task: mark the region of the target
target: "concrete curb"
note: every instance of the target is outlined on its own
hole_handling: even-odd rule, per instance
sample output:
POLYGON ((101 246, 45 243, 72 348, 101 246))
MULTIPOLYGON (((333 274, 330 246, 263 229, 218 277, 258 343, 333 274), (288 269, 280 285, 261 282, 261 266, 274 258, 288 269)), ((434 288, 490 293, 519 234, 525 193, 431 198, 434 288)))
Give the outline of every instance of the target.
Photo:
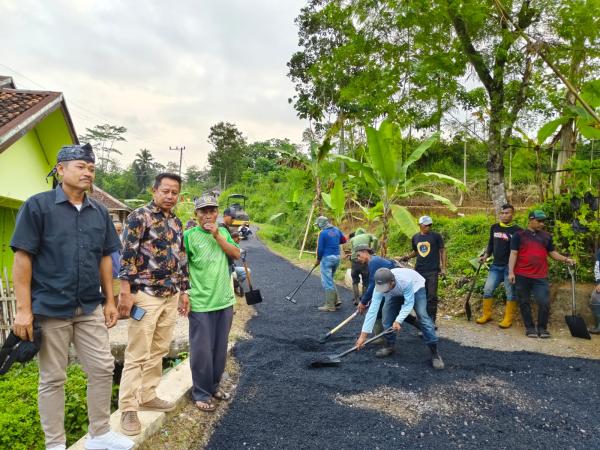
MULTIPOLYGON (((160 384, 157 389, 157 393, 159 397, 168 401, 175 402, 177 406, 175 410, 170 413, 149 411, 141 411, 137 413, 142 426, 141 433, 135 436, 127 436, 135 442, 134 449, 138 447, 142 443, 160 430, 169 415, 174 415, 178 413, 189 399, 188 395, 192 386, 192 378, 189 363, 189 359, 186 360, 163 376, 160 384)), ((121 411, 115 411, 110 418, 110 427, 112 431, 120 432, 120 425, 121 411)), ((85 450, 84 446, 86 435, 67 449, 71 450, 85 450)), ((228 345, 228 354, 230 354, 235 344, 231 342, 228 345)))

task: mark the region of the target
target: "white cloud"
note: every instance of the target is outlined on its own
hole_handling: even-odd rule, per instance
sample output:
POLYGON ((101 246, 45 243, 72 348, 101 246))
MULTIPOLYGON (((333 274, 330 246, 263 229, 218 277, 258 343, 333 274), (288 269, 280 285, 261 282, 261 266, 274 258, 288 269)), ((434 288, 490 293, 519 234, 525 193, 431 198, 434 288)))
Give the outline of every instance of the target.
POLYGON ((306 123, 297 119, 287 100, 293 93, 293 85, 287 77, 286 63, 296 49, 297 31, 293 21, 304 4, 304 0, 238 0, 206 1, 178 0, 169 2, 131 1, 54 0, 45 2, 29 0, 0 0, 0 37, 3 43, 3 58, 0 62, 0 74, 12 75, 19 87, 33 89, 45 88, 64 92, 78 132, 82 134, 86 127, 105 122, 128 127, 127 144, 122 145, 125 162, 131 161, 139 148, 149 148, 160 162, 176 160, 178 155, 168 150, 169 146, 185 145, 184 164, 204 166, 209 148, 206 141, 210 126, 220 121, 233 122, 251 141, 279 137, 299 142, 306 123))

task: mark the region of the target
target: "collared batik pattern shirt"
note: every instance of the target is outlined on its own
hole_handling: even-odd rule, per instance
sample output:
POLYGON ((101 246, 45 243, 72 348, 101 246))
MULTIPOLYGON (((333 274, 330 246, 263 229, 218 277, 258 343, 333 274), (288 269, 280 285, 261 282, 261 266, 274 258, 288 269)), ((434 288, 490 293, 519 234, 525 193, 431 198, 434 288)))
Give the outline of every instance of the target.
POLYGON ((178 291, 187 291, 189 287, 189 280, 187 259, 183 243, 183 227, 181 221, 173 214, 166 215, 152 202, 135 210, 129 215, 124 232, 123 243, 123 249, 121 261, 120 279, 129 281, 132 292, 143 291, 151 296, 164 297, 173 295, 178 291))

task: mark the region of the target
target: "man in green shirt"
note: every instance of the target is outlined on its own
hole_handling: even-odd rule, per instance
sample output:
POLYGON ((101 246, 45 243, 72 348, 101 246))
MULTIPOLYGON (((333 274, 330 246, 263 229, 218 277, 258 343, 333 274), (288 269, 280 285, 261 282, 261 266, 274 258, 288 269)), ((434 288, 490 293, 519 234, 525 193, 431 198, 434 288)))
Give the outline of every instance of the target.
POLYGON ((235 259, 240 258, 240 248, 231 237, 227 229, 217 225, 218 203, 212 195, 203 195, 195 201, 195 210, 199 225, 184 232, 184 244, 188 258, 190 278, 190 310, 188 316, 189 322, 190 360, 193 384, 191 396, 197 408, 203 411, 215 411, 214 399, 227 401, 230 395, 219 388, 226 361, 228 337, 232 321, 235 298, 230 277, 228 257, 235 259))
POLYGON ((361 293, 359 291, 359 284, 362 280, 362 294, 365 292, 369 283, 369 272, 368 265, 360 262, 360 261, 357 257, 357 247, 366 245, 375 252, 377 251, 378 241, 374 235, 368 233, 362 228, 357 228, 353 237, 349 240, 351 248, 351 273, 354 301, 354 305, 358 305, 361 297, 361 293))

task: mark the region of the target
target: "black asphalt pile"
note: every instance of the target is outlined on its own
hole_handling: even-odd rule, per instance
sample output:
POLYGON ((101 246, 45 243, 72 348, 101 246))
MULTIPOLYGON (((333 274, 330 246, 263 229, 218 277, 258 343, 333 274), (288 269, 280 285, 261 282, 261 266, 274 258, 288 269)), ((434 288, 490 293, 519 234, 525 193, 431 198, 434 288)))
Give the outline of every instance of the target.
POLYGON ((257 305, 258 315, 249 322, 249 331, 255 338, 237 344, 233 352, 242 365, 240 382, 234 400, 208 443, 208 449, 363 449, 423 448, 430 449, 464 448, 529 449, 568 448, 581 449, 600 448, 600 363, 596 361, 574 358, 562 358, 525 352, 500 352, 464 346, 445 340, 439 343, 447 369, 438 373, 431 368, 428 349, 410 327, 405 327, 398 340, 396 355, 382 360, 374 357, 376 346, 344 357, 339 367, 309 369, 309 362, 327 355, 338 353, 352 346, 361 327, 362 318, 357 318, 323 344, 317 343, 320 337, 352 312, 351 293, 341 289, 344 305, 337 313, 320 313, 315 310, 323 301, 319 277, 312 275, 297 295, 297 306, 283 299, 307 274, 264 248, 255 238, 245 243, 254 285, 262 292, 264 303, 257 305))

